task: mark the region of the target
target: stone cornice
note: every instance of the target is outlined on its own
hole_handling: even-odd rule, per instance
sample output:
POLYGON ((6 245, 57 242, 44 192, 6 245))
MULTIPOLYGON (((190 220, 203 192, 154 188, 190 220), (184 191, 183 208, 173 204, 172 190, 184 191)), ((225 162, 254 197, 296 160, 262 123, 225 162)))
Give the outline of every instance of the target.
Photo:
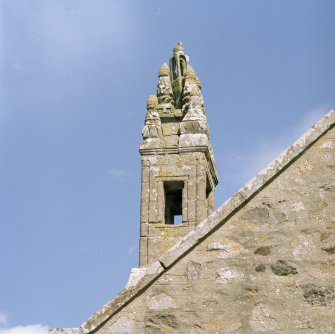
POLYGON ((215 166, 215 164, 210 153, 209 147, 204 145, 204 146, 182 147, 168 147, 164 148, 144 149, 139 149, 141 156, 157 155, 176 154, 194 152, 200 152, 205 153, 207 161, 208 161, 209 165, 209 170, 213 179, 213 180, 215 187, 218 183, 218 179, 217 172, 215 166))

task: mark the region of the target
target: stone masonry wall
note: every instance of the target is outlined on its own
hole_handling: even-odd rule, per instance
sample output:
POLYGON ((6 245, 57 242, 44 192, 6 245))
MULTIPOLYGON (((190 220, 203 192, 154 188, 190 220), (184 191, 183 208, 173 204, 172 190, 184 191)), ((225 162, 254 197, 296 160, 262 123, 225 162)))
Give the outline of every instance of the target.
POLYGON ((153 263, 173 245, 180 237, 184 236, 213 211, 214 203, 207 204, 206 199, 206 179, 208 163, 204 152, 186 152, 177 154, 144 156, 142 160, 141 228, 141 241, 140 262, 141 266, 153 263), (163 183, 167 181, 181 181, 184 183, 182 204, 182 211, 183 223, 178 225, 169 225, 164 223, 164 187, 163 183))
POLYGON ((169 270, 165 272, 147 289, 99 329, 98 334, 129 333, 260 333, 264 332, 285 333, 335 333, 335 129, 332 128, 291 165, 255 196, 224 225, 198 245, 169 270))

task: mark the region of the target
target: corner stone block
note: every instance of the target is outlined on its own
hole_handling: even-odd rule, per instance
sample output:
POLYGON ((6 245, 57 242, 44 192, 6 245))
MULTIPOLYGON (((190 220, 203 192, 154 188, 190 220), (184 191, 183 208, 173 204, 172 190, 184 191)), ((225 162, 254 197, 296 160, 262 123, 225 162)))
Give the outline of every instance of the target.
POLYGON ((180 135, 179 142, 179 147, 189 147, 204 146, 208 146, 209 144, 208 138, 207 135, 203 134, 182 134, 184 135, 180 135))
POLYGON ((140 149, 156 149, 160 147, 161 142, 159 138, 148 138, 144 140, 143 140, 141 144, 140 145, 140 149))
POLYGON ((178 135, 179 131, 179 124, 173 123, 166 123, 162 125, 162 127, 163 135, 166 136, 174 135, 178 135))
POLYGON ((195 199, 196 197, 196 187, 195 180, 192 179, 192 181, 189 181, 187 184, 188 195, 188 199, 195 199))
POLYGON ((147 223, 149 220, 149 214, 148 216, 149 208, 149 185, 148 183, 146 184, 142 184, 141 195, 141 223, 147 223))
POLYGON ((197 218, 197 222, 200 222, 204 220, 207 216, 207 212, 208 208, 207 209, 207 204, 206 200, 198 200, 197 203, 197 213, 196 211, 197 218))
MULTIPOLYGON (((142 183, 148 183, 149 181, 149 177, 150 169, 148 165, 148 167, 143 165, 142 166, 142 183)), ((146 162, 150 163, 147 161, 146 161, 146 162)))
POLYGON ((146 223, 142 223, 140 227, 140 236, 143 237, 147 237, 148 235, 148 224, 146 223))
POLYGON ((164 139, 165 145, 168 147, 178 147, 179 141, 179 136, 177 135, 168 135, 170 136, 165 136, 164 139))
POLYGON ((141 236, 140 239, 140 250, 139 254, 140 258, 140 267, 147 266, 148 262, 148 237, 146 236, 141 236))
POLYGON ((187 217, 189 222, 195 221, 196 219, 196 201, 193 199, 187 201, 187 217))

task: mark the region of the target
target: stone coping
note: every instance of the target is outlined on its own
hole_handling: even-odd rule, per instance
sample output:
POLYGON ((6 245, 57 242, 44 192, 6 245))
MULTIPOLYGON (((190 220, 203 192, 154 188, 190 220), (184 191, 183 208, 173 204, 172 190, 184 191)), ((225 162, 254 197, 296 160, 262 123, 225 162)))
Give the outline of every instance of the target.
POLYGON ((51 328, 53 329, 49 329, 49 333, 52 334, 83 334, 79 328, 51 328))
MULTIPOLYGON (((198 225, 189 233, 178 241, 175 245, 159 258, 159 260, 144 269, 138 280, 127 289, 125 289, 113 299, 108 302, 99 310, 90 317, 75 333, 82 334, 93 333, 102 325, 116 314, 152 284, 167 270, 187 254, 196 246, 219 228, 247 202, 292 163, 322 135, 335 125, 335 109, 333 109, 327 114, 309 130, 290 146, 278 157, 262 170, 235 194, 198 225)), ((67 333, 58 328, 58 331, 50 330, 54 334, 67 333)))

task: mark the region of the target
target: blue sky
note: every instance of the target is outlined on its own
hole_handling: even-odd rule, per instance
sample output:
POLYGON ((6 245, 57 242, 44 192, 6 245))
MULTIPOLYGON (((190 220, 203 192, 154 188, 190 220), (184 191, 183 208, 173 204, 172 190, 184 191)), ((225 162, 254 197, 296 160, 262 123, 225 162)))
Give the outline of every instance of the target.
POLYGON ((131 268, 138 265, 139 207, 140 199, 140 157, 138 151, 148 95, 156 92, 158 69, 162 63, 168 61, 177 42, 182 41, 191 63, 200 78, 220 180, 216 194, 217 207, 335 105, 334 77, 335 29, 334 22, 335 4, 334 0, 204 0, 190 1, 34 0, 0 0, 0 323, 0 334, 45 333, 47 327, 77 327, 105 302, 117 294, 125 285, 131 268))

